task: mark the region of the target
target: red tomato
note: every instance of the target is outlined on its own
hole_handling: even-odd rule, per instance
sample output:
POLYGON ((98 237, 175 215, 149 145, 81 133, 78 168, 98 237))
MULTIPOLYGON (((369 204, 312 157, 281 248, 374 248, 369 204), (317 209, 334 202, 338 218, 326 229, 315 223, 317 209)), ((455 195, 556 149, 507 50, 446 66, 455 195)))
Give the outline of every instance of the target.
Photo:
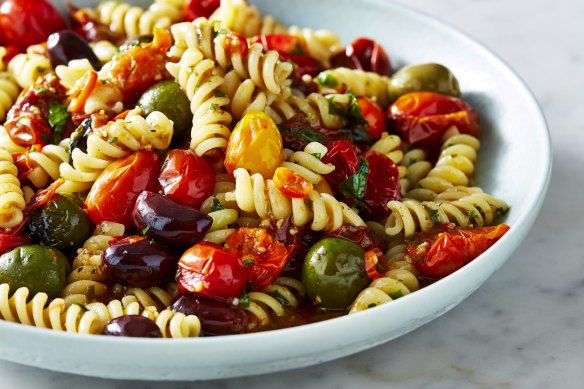
POLYGON ((431 92, 414 92, 402 96, 391 105, 388 111, 389 125, 407 142, 417 147, 435 148, 439 144, 444 133, 452 126, 456 126, 461 133, 473 135, 478 137, 480 133, 479 128, 478 115, 469 104, 460 99, 431 92))
POLYGON ((0 255, 22 245, 30 244, 31 242, 30 238, 25 234, 23 227, 26 223, 24 222, 10 232, 0 230, 0 255))
POLYGON ((141 191, 155 191, 159 188, 157 179, 161 166, 161 161, 156 152, 142 150, 111 163, 100 175, 92 187, 85 201, 86 208, 91 221, 95 224, 105 221, 119 222, 127 227, 133 225, 132 218, 132 212, 136 201, 141 191))
POLYGON ((377 73, 381 75, 390 76, 392 72, 390 60, 388 55, 381 45, 374 41, 368 38, 356 38, 346 49, 346 56, 352 61, 354 68, 377 73))
POLYGON ((345 140, 327 142, 327 152, 321 159, 323 163, 330 163, 335 166, 335 170, 324 177, 331 186, 337 191, 341 183, 356 172, 359 164, 359 160, 356 147, 349 141, 345 140))
POLYGON ((22 52, 26 51, 28 46, 45 41, 51 33, 67 28, 65 21, 47 0, 6 0, 0 7, 0 43, 4 45, 11 45, 15 46, 22 52))
POLYGON ((285 245, 278 241, 274 241, 272 237, 268 234, 267 230, 262 228, 240 228, 226 238, 226 247, 237 252, 248 271, 247 279, 251 286, 252 290, 262 290, 273 283, 278 277, 293 252, 292 248, 288 249, 285 245))
POLYGON ((313 189, 313 184, 294 171, 284 167, 280 167, 276 169, 273 180, 275 187, 283 194, 288 197, 297 198, 305 198, 313 189))
POLYGON ((159 182, 165 195, 178 203, 195 208, 199 208, 203 201, 213 194, 215 183, 215 173, 209 165, 203 158, 198 156, 192 150, 176 149, 168 152, 158 179, 159 182))
POLYGON ((374 280, 383 277, 383 274, 389 270, 388 262, 381 250, 377 248, 373 248, 373 249, 366 251, 364 255, 365 269, 368 276, 371 280, 374 280))
POLYGON ((366 128, 369 134, 375 138, 376 140, 380 138, 382 133, 386 131, 386 118, 384 113, 380 106, 376 103, 370 99, 366 97, 361 97, 357 99, 357 103, 363 117, 367 122, 366 128))
POLYGON ((30 200, 26 208, 25 209, 25 213, 27 213, 34 209, 39 207, 43 205, 52 199, 55 195, 57 190, 64 182, 63 178, 59 178, 46 188, 36 193, 30 200))
POLYGON ((183 11, 183 17, 184 21, 192 21, 200 17, 209 18, 213 13, 220 5, 220 0, 188 0, 185 5, 183 11))
POLYGON ((363 216, 369 219, 378 220, 390 215, 390 211, 387 206, 388 202, 394 200, 401 200, 401 188, 398 167, 391 159, 380 153, 373 151, 369 151, 362 155, 368 163, 368 170, 365 191, 363 201, 364 208, 363 211, 363 216))
POLYGON ((241 296, 245 289, 246 277, 246 270, 241 262, 237 253, 227 250, 216 244, 208 242, 200 242, 186 251, 182 256, 178 266, 177 283, 181 292, 186 291, 213 298, 222 299, 237 298, 241 296))
POLYGON ((325 238, 331 238, 338 237, 352 242, 358 245, 367 251, 376 248, 383 248, 381 240, 380 242, 371 229, 366 226, 357 227, 350 224, 344 224, 337 229, 326 234, 325 238))
POLYGON ((460 228, 451 229, 433 235, 428 238, 423 238, 421 242, 408 245, 406 253, 411 260, 418 271, 425 276, 435 278, 442 278, 461 268, 466 264, 473 260, 493 245, 496 241, 508 231, 510 227, 506 224, 502 224, 497 226, 478 228, 470 228, 466 229, 460 228))
POLYGON ((226 36, 225 49, 228 53, 240 53, 244 57, 246 57, 249 49, 247 39, 242 35, 237 33, 231 32, 226 36))
POLYGON ((296 79, 301 80, 303 75, 309 75, 314 78, 317 77, 320 72, 324 70, 323 65, 315 59, 310 56, 306 55, 299 54, 297 55, 291 55, 290 60, 295 64, 293 76, 296 79))

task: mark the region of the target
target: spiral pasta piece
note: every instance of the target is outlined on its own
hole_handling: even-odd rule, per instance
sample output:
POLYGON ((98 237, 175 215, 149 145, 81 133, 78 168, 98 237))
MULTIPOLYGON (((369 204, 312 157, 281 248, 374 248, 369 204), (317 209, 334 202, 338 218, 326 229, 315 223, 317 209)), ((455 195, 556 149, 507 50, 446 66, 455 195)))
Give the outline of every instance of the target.
POLYGON ((151 287, 146 289, 138 288, 128 288, 124 293, 125 296, 131 296, 135 297, 138 303, 144 308, 154 306, 152 307, 162 308, 170 306, 171 301, 178 293, 177 286, 175 282, 164 289, 159 287, 151 287))
POLYGON ((44 189, 52 182, 60 177, 60 172, 59 168, 62 163, 68 163, 70 159, 69 149, 70 139, 65 139, 57 145, 50 144, 45 146, 39 151, 32 150, 27 154, 30 161, 34 162, 32 169, 27 175, 27 179, 31 182, 34 187, 38 189, 44 189))
POLYGON ((102 297, 108 292, 107 277, 103 274, 101 269, 103 264, 102 254, 109 246, 110 240, 114 237, 123 236, 125 229, 124 225, 112 222, 101 222, 95 229, 93 234, 84 244, 82 248, 78 249, 77 254, 72 264, 72 268, 67 280, 68 284, 63 291, 62 296, 66 303, 69 305, 73 303, 82 304, 86 304, 102 297))
POLYGON ((204 59, 203 55, 197 48, 189 48, 183 55, 178 64, 170 63, 166 64, 168 71, 178 82, 185 92, 191 103, 190 107, 193 114, 193 123, 190 148, 198 154, 202 155, 213 149, 225 149, 230 135, 229 127, 232 117, 225 107, 229 105, 229 99, 220 90, 224 83, 224 78, 218 74, 215 62, 209 59, 204 59))
POLYGON ((114 161, 141 149, 148 149, 165 150, 170 144, 173 132, 173 123, 162 112, 154 111, 145 118, 139 115, 137 110, 128 114, 125 118, 107 123, 103 128, 94 130, 87 138, 87 153, 77 148, 73 149, 71 155, 72 165, 63 162, 60 166, 60 175, 66 182, 57 190, 62 193, 72 193, 81 192, 89 189, 102 171, 114 161))
POLYGON ((0 228, 10 229, 17 226, 22 222, 24 217, 23 212, 26 204, 23 192, 18 177, 18 170, 13 161, 12 155, 5 148, 0 148, 0 228))
POLYGON ((8 72, 0 71, 0 122, 4 121, 8 112, 18 97, 21 90, 19 85, 8 72))
POLYGON ((72 60, 66 65, 60 65, 56 66, 55 71, 62 85, 68 89, 72 89, 75 85, 79 79, 80 79, 89 71, 94 70, 89 60, 85 59, 76 59, 72 60))
POLYGON ((429 171, 433 168, 432 164, 426 160, 426 152, 421 149, 412 149, 405 153, 402 160, 399 164, 400 172, 400 179, 402 194, 404 197, 410 189, 415 187, 420 180, 428 175, 429 171), (405 173, 402 178, 402 169, 405 169, 405 173))
MULTIPOLYGON (((255 316, 258 320, 260 326, 270 324, 272 314, 279 317, 284 315, 287 309, 293 309, 298 306, 305 296, 305 290, 303 284, 299 281, 295 279, 287 277, 279 277, 276 281, 261 292, 250 292, 248 295, 250 303, 242 307, 255 316)), ((251 328, 255 327, 257 323, 250 323, 251 328)))
POLYGON ((103 65, 110 61, 119 51, 118 47, 109 41, 105 40, 94 42, 89 43, 89 44, 93 51, 96 56, 102 65, 103 65))
POLYGON ((317 142, 312 142, 307 145, 303 151, 298 151, 294 152, 287 149, 284 150, 285 158, 285 162, 281 165, 295 172, 310 182, 315 185, 321 182, 323 178, 322 176, 331 173, 336 167, 331 163, 326 164, 321 161, 321 159, 328 151, 325 146, 317 142))
POLYGON ((225 82, 221 90, 226 94, 230 101, 229 111, 235 120, 238 121, 249 111, 257 111, 262 112, 275 100, 277 96, 271 93, 257 87, 251 79, 242 79, 234 69, 226 74, 224 78, 225 82))
POLYGON ((32 54, 18 54, 8 63, 8 71, 14 80, 19 84, 21 88, 26 88, 30 86, 40 77, 53 71, 49 59, 43 55, 31 53, 32 54))
POLYGON ((242 55, 241 50, 230 50, 231 44, 230 30, 221 30, 217 24, 204 18, 199 18, 192 22, 178 23, 170 27, 175 42, 169 53, 173 58, 180 58, 188 48, 199 49, 205 58, 214 60, 223 70, 233 69, 242 80, 251 79, 256 86, 276 95, 282 93, 282 84, 292 72, 294 66, 290 63, 280 61, 279 54, 272 50, 264 54, 262 45, 258 43, 250 45, 245 56, 242 55))
POLYGON ((439 202, 431 201, 420 202, 416 200, 390 201, 387 207, 392 211, 386 222, 386 232, 390 237, 402 233, 406 238, 411 237, 414 233, 427 231, 441 224, 453 223, 461 227, 480 227, 492 224, 496 216, 505 213, 508 209, 508 205, 503 201, 485 193, 475 193, 453 201, 439 202))
POLYGON ((240 168, 234 171, 236 182, 234 191, 225 193, 225 201, 235 202, 238 208, 245 212, 256 213, 260 219, 277 219, 292 217, 293 223, 297 226, 302 226, 311 222, 310 228, 315 231, 329 231, 337 229, 344 223, 349 223, 355 226, 366 225, 357 213, 344 203, 337 200, 333 196, 326 193, 320 193, 315 190, 311 191, 307 198, 289 198, 278 191, 271 179, 265 180, 261 174, 256 173, 251 176, 246 169, 240 168))
POLYGON ((407 193, 405 197, 421 200, 432 200, 440 193, 455 186, 468 186, 474 171, 475 164, 477 157, 477 151, 480 146, 480 142, 476 137, 465 134, 456 134, 447 138, 443 144, 441 153, 435 167, 429 171, 427 176, 419 181, 416 187, 407 193))
POLYGON ((322 71, 316 79, 319 84, 322 92, 326 93, 332 91, 336 91, 343 92, 349 89, 356 97, 369 97, 374 99, 382 108, 386 108, 389 104, 389 95, 388 88, 389 78, 373 72, 369 72, 357 69, 341 68, 343 67, 322 71))

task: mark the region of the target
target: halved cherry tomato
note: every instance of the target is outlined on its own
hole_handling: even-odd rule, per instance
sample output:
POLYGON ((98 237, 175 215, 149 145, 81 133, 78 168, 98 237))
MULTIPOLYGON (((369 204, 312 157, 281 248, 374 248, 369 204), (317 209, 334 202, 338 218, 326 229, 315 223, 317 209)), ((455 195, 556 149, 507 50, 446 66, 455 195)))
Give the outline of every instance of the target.
POLYGON ((439 144, 444 133, 452 126, 456 126, 461 133, 480 136, 478 114, 470 105, 461 99, 431 92, 414 92, 402 96, 391 105, 388 111, 389 124, 405 141, 417 147, 435 148, 439 144))
POLYGON ((161 166, 161 160, 157 153, 153 151, 141 150, 110 164, 100 175, 92 187, 86 199, 85 203, 88 215, 94 224, 98 224, 103 221, 109 221, 121 223, 128 227, 133 225, 132 212, 137 198, 142 191, 156 191, 159 187, 157 179, 161 166))
POLYGON ((216 244, 208 242, 200 242, 186 251, 180 259, 177 277, 177 283, 181 292, 187 291, 196 294, 218 299, 223 299, 236 298, 240 297, 245 290, 246 278, 246 270, 241 262, 237 253, 228 250, 216 244))
POLYGON ((261 43, 266 50, 274 50, 287 58, 292 54, 304 54, 306 50, 302 42, 298 37, 287 34, 265 34, 267 35, 262 35, 257 38, 257 41, 261 43))
POLYGON ((33 196, 30 200, 25 210, 25 214, 43 205, 52 199, 55 195, 58 188, 64 183, 64 179, 59 178, 46 188, 44 190, 40 191, 33 196))
POLYGON ((288 248, 279 241, 274 241, 266 229, 260 228, 240 228, 226 238, 226 247, 237 252, 241 259, 243 264, 247 269, 247 280, 250 285, 252 290, 262 290, 273 283, 278 277, 293 252, 293 248, 288 248))
POLYGON ((387 202, 395 200, 401 200, 401 189, 398 166, 392 160, 380 153, 373 151, 367 151, 362 157, 368 162, 368 169, 365 192, 362 200, 364 205, 363 216, 368 219, 379 220, 389 215, 390 211, 387 207, 387 202))
POLYGON ((380 106, 376 103, 370 99, 366 97, 360 97, 356 100, 363 117, 367 122, 366 128, 369 134, 375 138, 376 140, 380 138, 382 133, 386 131, 386 118, 384 113, 380 106))
POLYGON ((215 173, 206 161, 190 150, 180 149, 176 149, 168 152, 158 179, 164 194, 173 200, 183 205, 198 208, 202 202, 213 194, 215 183, 215 173))
POLYGON ((388 271, 389 269, 388 261, 383 254, 380 249, 374 247, 373 249, 366 251, 364 255, 365 269, 368 276, 371 280, 374 280, 383 277, 384 273, 388 271))
POLYGON ((388 55, 381 45, 369 38, 356 38, 346 49, 346 56, 352 61, 354 68, 377 73, 381 75, 390 76, 392 72, 391 67, 391 63, 388 55))
POLYGON ((305 198, 313 189, 312 183, 290 169, 285 167, 280 167, 276 169, 273 180, 275 187, 283 194, 288 197, 297 198, 305 198))
POLYGON ((23 222, 17 227, 13 229, 9 232, 0 230, 0 255, 22 245, 30 244, 31 240, 25 232, 23 227, 27 222, 23 222))
MULTIPOLYGON (((324 66, 319 62, 311 56, 300 54, 290 55, 289 60, 294 63, 295 67, 294 68, 293 78, 296 80, 301 80, 304 75, 308 75, 314 78, 316 78, 320 72, 324 70, 324 66)), ((319 88, 313 80, 309 85, 315 85, 316 88, 319 88)), ((303 84, 307 84, 304 81, 303 84)))
POLYGON ((435 278, 442 278, 461 268, 484 252, 489 248, 511 228, 506 223, 495 226, 478 228, 453 228, 427 237, 423 234, 421 240, 417 238, 416 243, 411 243, 407 246, 406 253, 409 259, 420 273, 425 276, 435 278))
POLYGON ((267 179, 272 177, 277 167, 280 166, 283 160, 283 153, 282 138, 277 126, 269 116, 262 112, 248 112, 244 116, 237 124, 231 135, 227 146, 224 164, 227 170, 230 175, 236 168, 244 168, 250 171, 250 173, 260 173, 267 179))
POLYGON ((0 8, 0 44, 16 46, 22 52, 26 51, 28 46, 45 41, 51 33, 68 28, 63 18, 47 0, 8 0, 3 2, 0 8))
POLYGON ((213 13, 220 5, 220 0, 188 0, 184 6, 183 13, 183 17, 184 21, 192 21, 200 17, 209 18, 213 13))
POLYGON ((325 176, 326 181, 330 184, 334 191, 338 191, 340 184, 356 172, 359 164, 359 160, 356 147, 354 146, 352 142, 345 140, 341 140, 337 141, 332 141, 326 144, 328 151, 322 158, 322 163, 330 163, 335 166, 335 170, 325 176))
POLYGON ((249 49, 247 39, 243 35, 236 33, 232 32, 227 35, 225 45, 225 50, 229 53, 240 53, 242 57, 246 57, 249 49))

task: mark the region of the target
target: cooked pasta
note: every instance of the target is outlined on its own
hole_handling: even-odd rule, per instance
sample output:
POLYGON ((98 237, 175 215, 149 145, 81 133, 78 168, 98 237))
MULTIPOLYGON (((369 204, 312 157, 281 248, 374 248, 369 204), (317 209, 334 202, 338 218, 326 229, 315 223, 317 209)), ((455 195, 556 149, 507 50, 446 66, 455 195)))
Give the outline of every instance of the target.
POLYGON ((6 118, 8 112, 16 100, 19 94, 21 89, 19 85, 8 72, 0 71, 0 123, 4 122, 6 118))
POLYGON ((26 204, 18 176, 18 170, 10 153, 5 148, 0 148, 0 228, 9 229, 17 226, 22 222, 24 217, 23 212, 26 204))
POLYGON ((239 76, 235 70, 231 70, 224 77, 225 82, 220 90, 226 94, 230 101, 229 109, 232 115, 234 120, 240 120, 244 114, 250 111, 258 111, 263 112, 276 98, 276 96, 257 87, 253 81, 249 78, 244 80, 239 76))
POLYGON ((128 288, 124 293, 125 296, 131 296, 135 297, 137 301, 143 308, 152 307, 162 308, 170 306, 171 301, 177 295, 176 284, 165 289, 158 287, 151 287, 146 289, 138 288, 128 288))
POLYGON ((331 164, 326 164, 321 161, 321 158, 327 153, 327 148, 323 145, 317 142, 311 142, 305 147, 303 151, 292 152, 291 150, 284 149, 285 157, 285 162, 281 165, 297 173, 315 185, 321 182, 323 178, 322 175, 331 173, 336 168, 331 164))
MULTIPOLYGON (((243 305, 244 309, 254 315, 258 320, 260 325, 266 325, 270 323, 272 314, 280 317, 285 314, 287 308, 293 309, 299 305, 305 294, 305 290, 303 284, 299 281, 295 279, 287 277, 279 277, 276 282, 260 292, 249 292, 248 297, 249 301, 247 305, 243 305)), ((256 326, 254 322, 250 323, 252 328, 256 326)))
POLYGON ((62 163, 69 163, 70 160, 69 139, 65 139, 57 145, 50 144, 45 146, 40 151, 31 150, 28 154, 29 161, 33 161, 34 165, 26 177, 36 189, 44 189, 52 182, 60 177, 60 172, 59 168, 62 163))
POLYGON ((62 193, 75 193, 84 191, 90 188, 101 172, 112 162, 140 149, 150 149, 163 150, 169 147, 173 132, 172 122, 162 113, 155 111, 144 118, 136 112, 129 113, 125 119, 120 119, 109 123, 103 128, 92 132, 87 139, 87 153, 75 147, 71 153, 72 165, 64 162, 60 166, 60 175, 66 181, 58 190, 62 193))
POLYGON ((286 99, 278 99, 266 109, 266 113, 278 124, 290 118, 296 114, 301 113, 306 116, 312 126, 321 126, 331 129, 339 129, 344 127, 347 123, 347 114, 350 102, 350 96, 342 94, 336 94, 324 95, 317 93, 312 93, 306 98, 293 95, 286 99))
POLYGON ((18 54, 8 63, 8 71, 13 79, 19 84, 21 88, 26 88, 32 85, 40 77, 48 73, 52 72, 52 68, 48 58, 39 54, 18 54))
POLYGON ((420 180, 428 175, 429 171, 433 168, 432 164, 426 160, 426 153, 421 149, 412 149, 405 153, 401 162, 400 163, 400 173, 402 194, 405 195, 410 189, 415 187, 420 180), (402 178, 401 171, 402 167, 406 169, 406 173, 404 178, 402 178))
POLYGON ((71 61, 66 65, 59 65, 55 68, 55 72, 59 78, 60 82, 64 86, 68 89, 72 89, 79 80, 89 71, 94 70, 88 59, 76 59, 71 61))
POLYGON ((90 42, 90 47, 93 49, 94 53, 99 60, 102 65, 110 61, 119 51, 118 47, 112 43, 106 40, 103 40, 91 43, 90 42))
POLYGON ((361 97, 371 97, 383 108, 387 107, 389 103, 389 99, 388 86, 389 78, 375 73, 356 69, 340 68, 323 71, 316 79, 320 86, 321 92, 338 91, 343 92, 348 90, 356 96, 361 97))

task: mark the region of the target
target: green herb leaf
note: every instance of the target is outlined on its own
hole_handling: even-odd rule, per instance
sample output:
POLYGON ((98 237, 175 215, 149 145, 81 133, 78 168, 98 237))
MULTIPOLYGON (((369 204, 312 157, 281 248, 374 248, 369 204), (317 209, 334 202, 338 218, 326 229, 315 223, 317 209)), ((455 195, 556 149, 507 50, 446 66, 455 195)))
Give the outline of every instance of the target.
POLYGON ((52 100, 49 105, 48 116, 49 125, 53 131, 53 141, 56 143, 60 142, 63 138, 64 133, 70 116, 66 106, 52 100))
POLYGON ((225 208, 218 198, 214 197, 212 201, 211 212, 219 211, 225 209, 225 208))
POLYGON ((39 94, 46 93, 50 92, 50 89, 46 87, 39 87, 34 89, 35 93, 39 94))
POLYGON ((328 112, 329 114, 338 116, 344 119, 348 119, 348 113, 345 108, 345 107, 338 103, 334 101, 334 96, 332 96, 327 99, 329 103, 329 108, 328 112))
POLYGON ((350 123, 350 127, 355 126, 368 124, 368 123, 363 116, 361 110, 358 105, 357 99, 349 90, 346 94, 350 97, 349 112, 348 118, 350 123))
POLYGON ((434 225, 435 226, 439 226, 440 224, 439 214, 439 210, 437 209, 430 209, 429 212, 431 218, 434 225))
POLYGON ((210 110, 214 112, 217 111, 217 110, 219 106, 220 105, 216 103, 212 103, 210 106, 210 110))
POLYGON ((253 265, 254 262, 252 258, 246 258, 242 261, 245 266, 248 266, 253 265))
POLYGON ((150 226, 147 226, 143 228, 141 232, 142 232, 142 235, 146 235, 150 228, 150 226))
POLYGON ((217 98, 226 97, 226 94, 220 91, 216 91, 214 95, 214 97, 219 97, 217 98))
POLYGON ((372 308, 377 306, 377 304, 375 303, 370 303, 368 306, 368 308, 372 308))
POLYGON ((322 158, 322 154, 320 153, 312 153, 312 155, 316 158, 320 160, 322 158))
POLYGON ((355 200, 352 206, 358 210, 362 210, 363 206, 362 202, 364 197, 368 172, 368 162, 363 157, 359 157, 359 164, 356 172, 345 180, 340 185, 340 192, 346 197, 355 200))
POLYGON ((244 308, 249 308, 250 304, 250 301, 249 296, 246 291, 241 297, 240 300, 240 305, 244 308))
POLYGON ((339 84, 337 80, 333 75, 328 72, 323 72, 319 74, 315 80, 319 85, 330 88, 336 88, 339 84))
POLYGON ((81 308, 83 312, 87 312, 90 310, 83 305, 78 303, 74 303, 71 305, 75 305, 81 308))
POLYGON ((118 137, 113 137, 109 139, 108 142, 108 143, 112 144, 118 141, 118 137))
POLYGON ((400 290, 397 291, 393 293, 390 293, 389 296, 393 299, 397 299, 404 296, 403 292, 400 290))

